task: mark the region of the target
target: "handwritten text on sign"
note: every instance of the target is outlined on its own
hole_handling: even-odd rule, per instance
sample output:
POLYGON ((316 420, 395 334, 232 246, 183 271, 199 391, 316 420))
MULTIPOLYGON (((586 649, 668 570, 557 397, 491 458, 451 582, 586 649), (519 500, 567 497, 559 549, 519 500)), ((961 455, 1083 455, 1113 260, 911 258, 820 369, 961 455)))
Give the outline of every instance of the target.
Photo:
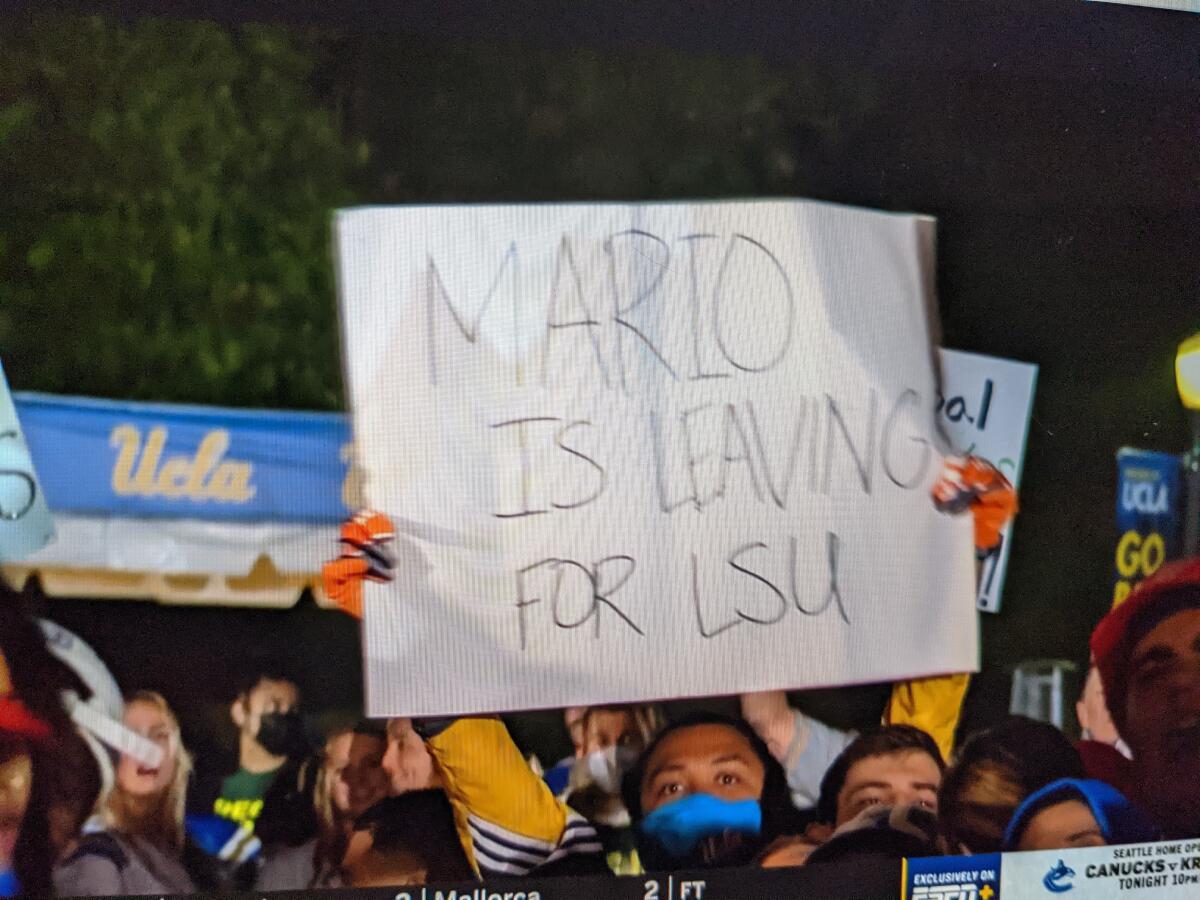
POLYGON ((749 203, 369 209, 341 213, 337 225, 344 333, 356 438, 371 504, 397 518, 402 537, 399 580, 368 593, 366 644, 371 715, 461 713, 867 681, 975 668, 969 523, 936 514, 927 494, 941 459, 932 424, 935 391, 927 314, 928 221, 795 201, 749 203))

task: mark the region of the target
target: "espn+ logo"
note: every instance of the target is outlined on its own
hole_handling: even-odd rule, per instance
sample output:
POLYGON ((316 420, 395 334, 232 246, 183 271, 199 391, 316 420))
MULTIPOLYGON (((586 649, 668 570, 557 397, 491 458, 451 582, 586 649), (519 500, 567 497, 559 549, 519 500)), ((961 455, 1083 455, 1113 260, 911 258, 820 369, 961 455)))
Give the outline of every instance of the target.
POLYGON ((975 883, 960 883, 931 886, 915 886, 911 894, 911 900, 991 900, 995 895, 995 891, 989 884, 979 888, 975 883))

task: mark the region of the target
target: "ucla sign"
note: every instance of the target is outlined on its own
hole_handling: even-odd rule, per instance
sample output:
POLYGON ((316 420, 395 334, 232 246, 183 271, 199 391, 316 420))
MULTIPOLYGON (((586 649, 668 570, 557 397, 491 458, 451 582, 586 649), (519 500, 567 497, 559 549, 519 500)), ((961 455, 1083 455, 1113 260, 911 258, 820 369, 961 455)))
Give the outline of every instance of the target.
POLYGON ((169 431, 161 426, 150 429, 143 446, 142 433, 134 424, 123 424, 114 428, 109 442, 120 450, 112 472, 112 490, 119 496, 137 495, 145 497, 186 498, 199 502, 207 500, 245 504, 255 497, 255 489, 251 484, 253 464, 247 461, 227 460, 222 459, 230 445, 230 433, 224 429, 213 429, 205 434, 193 457, 185 453, 162 458, 169 431))
POLYGON ((1117 512, 1118 538, 1114 560, 1115 572, 1113 606, 1120 604, 1137 583, 1155 572, 1178 552, 1180 463, 1176 455, 1124 448, 1118 454, 1118 493, 1117 512))
POLYGON ((1122 507, 1127 512, 1145 515, 1160 516, 1170 513, 1170 499, 1167 482, 1163 481, 1156 482, 1125 482, 1122 486, 1122 507))
POLYGON ((339 414, 226 409, 59 398, 36 394, 16 394, 14 399, 51 511, 81 514, 253 521, 331 523, 341 521, 349 511, 343 499, 357 495, 347 419, 339 414))

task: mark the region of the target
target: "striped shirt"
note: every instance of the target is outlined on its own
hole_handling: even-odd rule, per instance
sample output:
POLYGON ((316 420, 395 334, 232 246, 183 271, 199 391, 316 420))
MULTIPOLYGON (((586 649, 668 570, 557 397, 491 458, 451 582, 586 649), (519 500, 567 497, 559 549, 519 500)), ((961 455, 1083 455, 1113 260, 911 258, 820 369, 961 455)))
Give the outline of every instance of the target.
POLYGON ((476 872, 483 877, 526 876, 546 866, 573 858, 591 857, 600 860, 604 851, 596 832, 586 820, 555 797, 540 777, 530 769, 502 722, 489 718, 467 718, 458 720, 425 741, 438 766, 455 814, 456 826, 466 854, 476 872))

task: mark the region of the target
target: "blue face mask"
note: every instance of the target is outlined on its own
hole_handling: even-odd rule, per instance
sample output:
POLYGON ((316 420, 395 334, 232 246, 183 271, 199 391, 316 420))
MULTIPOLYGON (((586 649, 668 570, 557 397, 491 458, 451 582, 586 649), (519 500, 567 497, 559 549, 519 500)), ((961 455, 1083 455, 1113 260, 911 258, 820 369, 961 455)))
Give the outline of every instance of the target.
POLYGON ((12 869, 7 867, 6 869, 0 869, 0 898, 16 897, 20 891, 20 886, 12 869))
POLYGON ((762 812, 758 800, 726 801, 708 794, 696 793, 657 808, 642 820, 641 829, 645 835, 654 839, 671 855, 678 858, 686 857, 703 839, 728 833, 758 836, 762 829, 762 812))

